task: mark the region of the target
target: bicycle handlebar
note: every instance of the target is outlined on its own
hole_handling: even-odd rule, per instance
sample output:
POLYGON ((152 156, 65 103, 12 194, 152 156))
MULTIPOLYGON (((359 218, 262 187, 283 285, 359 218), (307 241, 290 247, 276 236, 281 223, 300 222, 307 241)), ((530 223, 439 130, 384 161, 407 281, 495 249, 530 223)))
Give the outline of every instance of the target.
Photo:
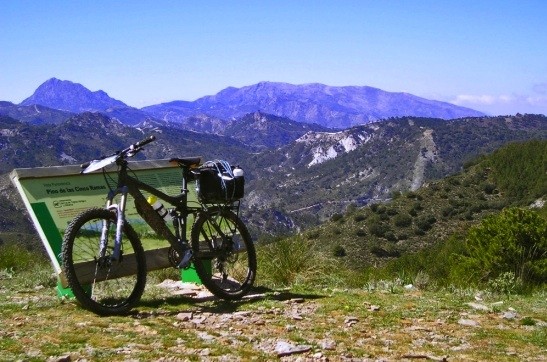
POLYGON ((96 160, 91 161, 81 164, 80 167, 84 169, 90 166, 92 162, 102 160, 106 158, 111 156, 118 155, 118 158, 124 158, 127 156, 131 157, 141 150, 142 147, 154 141, 157 138, 153 135, 148 137, 131 145, 124 150, 118 151, 113 154, 109 156, 103 156, 96 160))
POLYGON ((149 143, 153 142, 156 138, 154 135, 152 135, 148 137, 147 138, 142 140, 138 142, 133 145, 135 148, 139 148, 149 143))

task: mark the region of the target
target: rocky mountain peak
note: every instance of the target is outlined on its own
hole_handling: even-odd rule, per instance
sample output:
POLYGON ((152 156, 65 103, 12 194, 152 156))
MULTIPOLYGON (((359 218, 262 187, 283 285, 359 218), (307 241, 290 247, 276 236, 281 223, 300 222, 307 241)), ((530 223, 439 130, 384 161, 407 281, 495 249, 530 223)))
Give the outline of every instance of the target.
POLYGON ((33 94, 20 104, 24 106, 35 105, 40 105, 55 109, 78 113, 88 111, 97 111, 110 108, 123 107, 128 107, 123 102, 109 97, 107 93, 101 90, 92 92, 81 84, 55 78, 51 78, 39 86, 33 94))

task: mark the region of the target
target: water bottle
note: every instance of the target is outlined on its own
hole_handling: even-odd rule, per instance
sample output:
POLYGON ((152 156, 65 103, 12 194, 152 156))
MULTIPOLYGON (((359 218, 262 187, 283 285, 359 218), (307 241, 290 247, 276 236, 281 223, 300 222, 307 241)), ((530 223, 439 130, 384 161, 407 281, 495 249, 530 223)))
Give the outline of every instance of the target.
POLYGON ((233 195, 234 199, 239 199, 243 198, 244 194, 244 171, 238 166, 236 166, 233 170, 232 172, 234 176, 235 186, 233 195))
POLYGON ((244 176, 244 171, 238 166, 237 166, 233 169, 233 173, 234 177, 240 177, 244 176))
POLYGON ((161 217, 166 221, 168 221, 172 219, 172 218, 168 211, 160 201, 154 196, 149 196, 147 199, 148 202, 158 214, 161 217))

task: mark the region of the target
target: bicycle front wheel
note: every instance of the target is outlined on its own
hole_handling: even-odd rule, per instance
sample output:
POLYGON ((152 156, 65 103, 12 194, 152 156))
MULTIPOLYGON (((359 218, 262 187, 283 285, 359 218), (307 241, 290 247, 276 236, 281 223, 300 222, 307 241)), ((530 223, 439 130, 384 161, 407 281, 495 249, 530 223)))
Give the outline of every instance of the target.
POLYGON ((215 209, 199 214, 192 227, 191 236, 192 247, 194 254, 194 263, 197 274, 205 287, 219 298, 229 300, 238 300, 248 293, 254 282, 257 266, 255 248, 249 233, 245 225, 233 212, 223 209, 215 209))
POLYGON ((140 240, 135 232, 129 224, 124 223, 120 257, 117 261, 112 258, 116 229, 116 213, 104 209, 94 208, 85 211, 72 220, 65 232, 62 251, 63 268, 69 285, 75 297, 83 307, 100 315, 126 314, 140 299, 144 290, 146 281, 146 263, 144 251, 140 240), (104 225, 108 228, 107 235, 106 251, 103 256, 99 250, 102 229, 104 225))

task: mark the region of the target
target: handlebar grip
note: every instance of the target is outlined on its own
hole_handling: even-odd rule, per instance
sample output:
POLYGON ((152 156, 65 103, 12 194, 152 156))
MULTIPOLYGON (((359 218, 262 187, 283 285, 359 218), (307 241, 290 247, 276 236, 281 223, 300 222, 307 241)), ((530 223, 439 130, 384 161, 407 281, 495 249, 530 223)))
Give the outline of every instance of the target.
POLYGON ((135 148, 138 148, 143 146, 154 141, 157 138, 153 135, 152 135, 147 138, 140 141, 135 144, 134 145, 135 148))

